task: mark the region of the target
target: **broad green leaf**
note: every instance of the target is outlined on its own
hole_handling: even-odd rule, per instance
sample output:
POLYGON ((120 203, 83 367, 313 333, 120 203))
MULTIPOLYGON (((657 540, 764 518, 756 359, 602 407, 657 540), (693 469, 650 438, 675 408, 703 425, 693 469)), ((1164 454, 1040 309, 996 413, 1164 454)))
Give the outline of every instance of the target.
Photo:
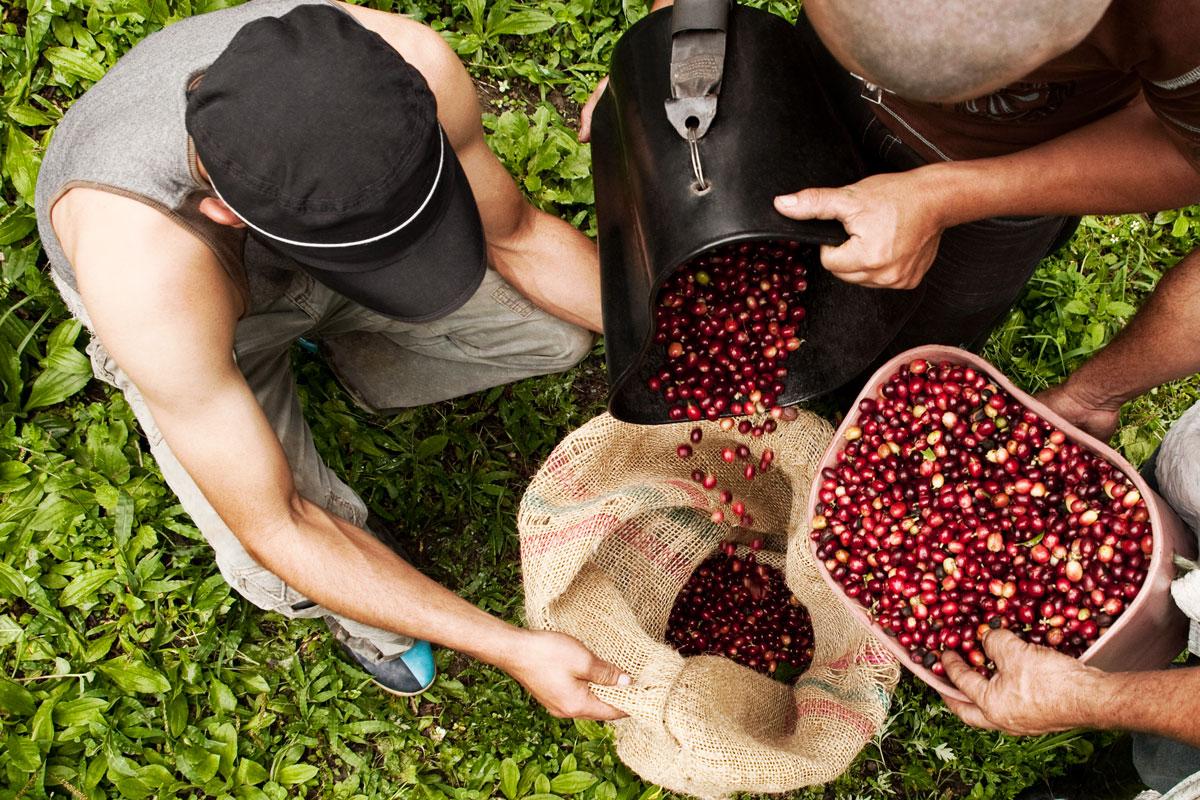
POLYGON ((21 361, 15 349, 14 345, 0 336, 0 384, 4 391, 3 398, 11 402, 16 403, 24 387, 24 382, 21 369, 21 361))
POLYGON ((576 794, 589 788, 597 782, 596 776, 589 772, 576 770, 558 775, 551 779, 551 788, 555 793, 564 794, 576 794))
POLYGON ((29 397, 25 405, 27 411, 54 405, 63 401, 80 391, 90 380, 90 373, 60 371, 51 369, 47 369, 37 376, 31 389, 29 397))
POLYGON ((285 786, 300 784, 309 781, 317 775, 318 771, 317 767, 306 764, 292 764, 281 769, 277 778, 277 782, 285 786))
POLYGON ((561 162, 561 154, 559 150, 551 144, 547 143, 541 147, 527 165, 528 172, 532 174, 539 174, 550 169, 561 162))
POLYGON ((112 632, 105 635, 100 636, 88 642, 84 655, 84 660, 88 663, 92 663, 106 657, 117 637, 117 632, 112 632))
POLYGON ((47 352, 44 371, 36 378, 26 405, 26 411, 59 403, 82 389, 92 377, 89 360, 73 346, 82 329, 81 323, 76 320, 70 319, 62 322, 52 331, 47 344, 47 352))
POLYGON ((1121 317, 1128 317, 1137 312, 1133 305, 1123 301, 1109 301, 1105 310, 1111 315, 1121 317))
POLYGON ((482 32, 482 25, 486 0, 464 0, 464 6, 467 10, 469 17, 475 26, 476 32, 482 32))
POLYGON ((1092 313, 1092 307, 1080 300, 1076 299, 1072 299, 1065 304, 1063 308, 1067 313, 1078 315, 1087 315, 1092 313))
POLYGON ((55 121, 50 116, 45 113, 26 104, 11 106, 7 109, 8 116, 18 124, 27 127, 38 127, 50 125, 55 121))
POLYGON ((33 714, 36 708, 34 695, 19 684, 6 678, 0 677, 0 709, 9 713, 21 716, 28 716, 33 714))
POLYGON ((8 482, 29 473, 32 469, 26 464, 19 461, 6 461, 0 463, 0 482, 8 482))
POLYGON ((47 697, 40 704, 30 721, 29 732, 30 738, 36 742, 52 742, 54 738, 54 728, 53 713, 61 693, 55 693, 47 697))
POLYGON ((255 785, 260 784, 268 779, 269 774, 265 768, 256 761, 247 758, 243 758, 238 761, 235 773, 235 783, 239 785, 255 785))
POLYGON ((123 798, 130 800, 144 800, 155 793, 156 788, 138 776, 119 776, 114 778, 113 782, 123 798))
POLYGON ((209 699, 211 704, 217 709, 227 712, 231 712, 236 709, 237 701, 231 689, 224 683, 215 679, 210 682, 209 691, 209 699))
POLYGON ((497 25, 489 32, 494 35, 528 35, 545 31, 554 26, 555 22, 554 17, 546 12, 533 10, 526 10, 510 13, 497 25))
POLYGON ((588 740, 599 740, 607 738, 606 730, 601 724, 593 720, 579 719, 574 719, 574 725, 576 730, 588 740))
MULTIPOLYGON (((128 544, 133 526, 135 505, 132 497, 126 491, 121 491, 117 499, 114 517, 114 539, 120 548, 124 549, 128 544)), ((126 462, 126 479, 128 479, 128 462, 126 462)))
POLYGON ((4 157, 2 164, 4 173, 14 188, 27 205, 32 207, 34 203, 34 191, 41 158, 37 154, 34 140, 14 126, 9 125, 7 133, 4 157))
POLYGON ((0 614, 0 646, 5 646, 13 644, 23 636, 24 632, 22 628, 11 617, 6 614, 0 614))
POLYGON ((74 349, 74 345, 83 329, 82 323, 75 319, 66 319, 56 326, 49 335, 47 341, 47 358, 52 359, 59 356, 69 350, 74 352, 82 358, 82 354, 74 349))
POLYGON ((65 607, 74 606, 87 602, 95 602, 97 599, 96 595, 102 586, 115 577, 118 573, 113 569, 97 569, 77 576, 63 589, 58 598, 59 605, 65 607))
POLYGON ((74 37, 71 26, 68 20, 62 17, 55 16, 51 21, 51 30, 56 40, 64 47, 70 47, 74 42, 74 37))
POLYGON ((543 776, 543 769, 535 762, 531 761, 523 768, 517 791, 518 797, 524 797, 534 785, 536 779, 543 776))
MULTIPOLYGON (((251 692, 258 693, 267 693, 271 691, 270 685, 263 675, 251 673, 238 676, 239 680, 245 689, 251 692)), ((384 727, 380 730, 387 730, 392 728, 391 723, 381 722, 384 727)), ((341 729, 346 730, 345 725, 341 729)))
POLYGON ((422 461, 428 459, 444 450, 448 443, 449 439, 445 434, 436 434, 426 438, 418 445, 415 456, 418 461, 422 461))
POLYGON ((0 246, 12 244, 22 239, 36 228, 36 216, 27 208, 21 207, 0 219, 0 246))
POLYGON ((186 696, 180 693, 168 701, 165 710, 167 729, 171 736, 176 737, 182 734, 186 727, 188 720, 188 704, 186 696))
POLYGON ((55 494, 46 496, 39 505, 32 517, 27 524, 29 529, 33 531, 60 531, 67 527, 68 523, 84 513, 84 509, 68 496, 55 494))
POLYGON ((124 484, 129 478, 131 467, 122 449, 128 438, 128 431, 122 422, 117 421, 109 424, 96 424, 88 427, 87 440, 87 449, 92 468, 118 486, 124 484))
POLYGON ((28 584, 24 575, 3 561, 0 561, 0 596, 19 597, 26 597, 28 584))
POLYGON ((522 800, 563 800, 560 795, 548 792, 540 792, 527 795, 522 800))
POLYGON ((82 51, 74 48, 62 47, 49 47, 43 53, 44 57, 66 75, 94 82, 103 77, 105 69, 90 56, 82 51))
POLYGON ((88 696, 58 703, 53 711, 54 722, 61 727, 66 728, 90 723, 103 721, 103 713, 113 702, 102 697, 88 696))
POLYGON ((637 795, 639 794, 640 784, 636 782, 630 782, 618 790, 617 796, 617 800, 636 800, 637 795))
POLYGON ((177 750, 176 755, 176 765, 180 773, 194 784, 201 785, 215 777, 220 764, 220 759, 218 755, 210 752, 199 745, 189 745, 177 750))
POLYGON ((6 754, 5 759, 10 766, 23 773, 33 772, 41 766, 42 758, 40 749, 35 742, 27 738, 14 735, 10 735, 5 743, 6 754))
POLYGON ((197 587, 192 599, 191 608, 197 612, 209 611, 220 605, 231 593, 228 585, 220 574, 214 574, 204 579, 197 587))
POLYGON ((166 677, 152 667, 130 655, 122 655, 98 665, 98 669, 104 673, 124 691, 134 693, 164 693, 170 690, 170 684, 166 677))
POLYGON ((520 769, 514 760, 510 758, 506 758, 501 761, 499 768, 499 787, 501 791, 508 800, 515 800, 519 797, 518 792, 518 786, 520 779, 520 769))
POLYGON ((161 790, 164 786, 168 786, 176 781, 175 776, 164 766, 157 764, 150 764, 140 768, 137 773, 137 778, 149 785, 161 790))

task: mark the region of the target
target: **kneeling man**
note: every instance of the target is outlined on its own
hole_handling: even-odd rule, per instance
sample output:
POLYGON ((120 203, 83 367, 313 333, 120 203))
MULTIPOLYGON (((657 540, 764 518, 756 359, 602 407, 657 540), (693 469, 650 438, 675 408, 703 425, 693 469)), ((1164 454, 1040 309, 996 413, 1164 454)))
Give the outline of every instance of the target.
POLYGON ((523 630, 493 618, 417 572, 366 528, 367 507, 319 458, 301 412, 289 365, 289 348, 300 336, 322 339, 333 367, 360 405, 379 412, 441 400, 523 378, 567 369, 585 356, 600 325, 598 267, 594 245, 569 225, 531 208, 484 142, 474 88, 462 65, 434 31, 400 16, 318 0, 257 0, 179 22, 141 42, 72 107, 55 133, 36 188, 39 224, 56 281, 71 310, 94 334, 90 350, 97 375, 122 390, 134 409, 166 478, 213 548, 222 574, 248 601, 290 617, 322 617, 349 652, 383 687, 400 694, 419 693, 434 680, 430 639, 505 669, 555 714, 609 718, 617 713, 590 694, 588 684, 629 680, 568 636, 523 630))

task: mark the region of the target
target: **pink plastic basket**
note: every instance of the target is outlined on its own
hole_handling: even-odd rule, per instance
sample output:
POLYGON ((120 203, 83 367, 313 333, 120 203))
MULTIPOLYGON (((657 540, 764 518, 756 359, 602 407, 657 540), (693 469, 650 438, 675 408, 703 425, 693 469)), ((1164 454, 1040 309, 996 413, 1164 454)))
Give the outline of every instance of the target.
MULTIPOLYGON (((1195 557, 1196 540, 1166 503, 1148 487, 1135 468, 1109 446, 1079 429, 1016 386, 984 359, 964 350, 947 346, 930 345, 911 349, 888 361, 874 374, 854 402, 877 395, 879 388, 903 365, 919 358, 934 364, 944 361, 970 366, 988 375, 992 380, 1025 405, 1064 431, 1068 437, 1115 465, 1131 479, 1146 501, 1154 538, 1154 549, 1145 581, 1137 597, 1112 627, 1079 658, 1083 662, 1107 671, 1132 671, 1163 668, 1186 647, 1187 617, 1175 606, 1169 590, 1174 575, 1173 556, 1195 557)), ((912 661, 907 651, 870 618, 865 608, 857 601, 846 596, 820 560, 816 558, 821 575, 857 620, 870 628, 879 640, 915 675, 944 695, 967 700, 951 683, 920 664, 912 661)), ((845 444, 844 431, 853 424, 856 414, 852 412, 842 423, 820 464, 820 470, 833 465, 837 454, 845 444)), ((814 515, 821 483, 815 481, 809 497, 809 518, 814 515)), ((816 542, 808 542, 816 556, 816 542)))

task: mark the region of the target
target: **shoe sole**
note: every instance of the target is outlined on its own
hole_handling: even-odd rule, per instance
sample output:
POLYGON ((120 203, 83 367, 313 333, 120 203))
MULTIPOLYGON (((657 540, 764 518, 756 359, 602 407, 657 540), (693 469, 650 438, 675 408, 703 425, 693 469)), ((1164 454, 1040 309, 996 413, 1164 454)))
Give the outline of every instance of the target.
POLYGON ((437 674, 436 668, 429 685, 416 692, 404 692, 391 688, 372 678, 372 683, 384 691, 394 696, 404 698, 418 697, 430 689, 436 680, 437 674))

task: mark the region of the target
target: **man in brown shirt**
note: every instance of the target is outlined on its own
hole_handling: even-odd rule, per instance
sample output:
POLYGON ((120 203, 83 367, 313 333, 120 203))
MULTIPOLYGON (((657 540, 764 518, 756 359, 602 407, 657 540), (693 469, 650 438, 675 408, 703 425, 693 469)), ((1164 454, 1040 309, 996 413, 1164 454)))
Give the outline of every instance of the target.
POLYGON ((1194 3, 1085 0, 1064 6, 1028 0, 991 7, 927 2, 906 5, 901 19, 874 0, 808 2, 799 28, 809 41, 824 82, 875 174, 848 187, 810 190, 778 198, 776 207, 787 216, 835 218, 846 224, 851 240, 821 253, 824 266, 846 281, 893 288, 923 287, 924 301, 888 351, 933 342, 978 347, 1012 304, 1039 261, 1069 237, 1077 214, 1137 212, 1182 206, 1200 199, 1200 28, 1194 3))
MULTIPOLYGON (((777 210, 789 217, 839 219, 851 234, 847 243, 822 250, 823 265, 845 281, 890 288, 923 287, 924 299, 887 352, 933 342, 978 347, 1011 306, 1040 260, 1067 240, 1080 214, 1141 212, 1183 206, 1200 200, 1200 0, 1006 0, 1001 4, 962 0, 806 0, 799 25, 830 98, 855 138, 873 174, 851 186, 812 189, 776 198, 777 210)), ((1200 669, 1108 675, 1079 665, 1078 661, 997 631, 985 643, 999 670, 989 682, 950 656, 945 668, 974 703, 947 702, 968 723, 1026 735, 1089 726, 1141 731, 1138 766, 1146 783, 1163 792, 1200 768, 1200 669)), ((1195 372, 1200 362, 1194 342, 1200 327, 1200 257, 1197 250, 1169 271, 1121 340, 1069 381, 1042 396, 1057 412, 1103 439, 1112 436, 1121 404, 1158 384, 1195 372)), ((580 137, 590 133, 586 108, 580 137)))
MULTIPOLYGON (((879 172, 848 187, 810 190, 776 199, 777 208, 788 217, 839 218, 851 233, 848 243, 822 251, 824 266, 845 280, 890 288, 925 287, 925 299, 892 349, 933 341, 979 344, 1008 308, 1041 258, 1070 232, 1074 214, 1139 212, 1182 206, 1200 200, 1200 3, 1193 0, 1076 0, 1068 4, 1021 0, 993 5, 954 0, 909 0, 901 12, 882 0, 807 0, 805 30, 834 99, 879 172)), ((1151 733, 1135 740, 1139 771, 1153 789, 1194 798, 1200 769, 1200 669, 1108 675, 999 630, 984 643, 998 671, 987 681, 951 655, 944 660, 948 674, 974 702, 946 701, 968 723, 1028 735, 1087 725, 1151 733)), ((1112 435, 1121 403, 1160 383, 1194 373, 1200 363, 1194 344, 1200 324, 1200 251, 1194 251, 1167 273, 1124 337, 1071 380, 1042 396, 1060 414, 1104 439, 1112 435)))

